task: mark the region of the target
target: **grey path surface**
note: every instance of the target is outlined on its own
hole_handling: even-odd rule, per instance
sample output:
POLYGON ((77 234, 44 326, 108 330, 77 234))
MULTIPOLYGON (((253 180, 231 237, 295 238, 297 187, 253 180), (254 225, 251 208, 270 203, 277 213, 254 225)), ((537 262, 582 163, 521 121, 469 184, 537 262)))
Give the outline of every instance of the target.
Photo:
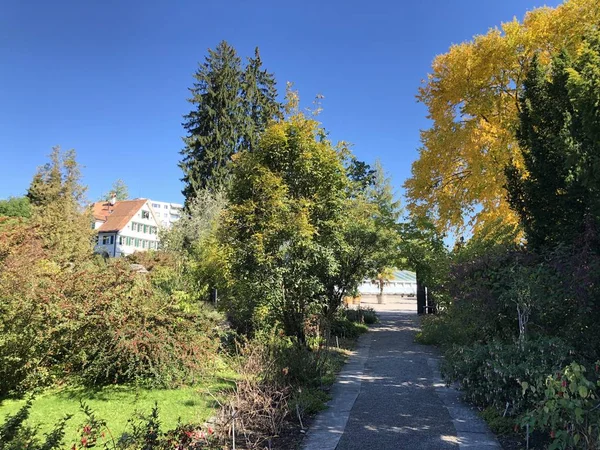
POLYGON ((332 390, 332 399, 327 410, 318 415, 303 444, 304 450, 402 449, 500 449, 499 445, 482 420, 469 408, 460 401, 460 395, 455 389, 447 388, 439 377, 438 356, 434 348, 414 343, 414 335, 418 328, 418 317, 403 305, 375 305, 381 321, 371 332, 361 338, 356 354, 349 361, 332 390))

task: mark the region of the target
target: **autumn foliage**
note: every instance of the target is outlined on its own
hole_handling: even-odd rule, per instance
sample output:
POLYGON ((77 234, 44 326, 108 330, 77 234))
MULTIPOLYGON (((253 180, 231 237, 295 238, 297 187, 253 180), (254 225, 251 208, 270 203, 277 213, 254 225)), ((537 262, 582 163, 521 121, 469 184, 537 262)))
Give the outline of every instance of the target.
POLYGON ((447 53, 437 56, 433 62, 432 69, 419 93, 418 99, 427 106, 433 126, 422 132, 419 159, 413 163, 412 176, 405 183, 410 211, 420 216, 430 215, 441 232, 451 230, 461 232, 472 227, 476 232, 496 222, 515 227, 519 219, 510 208, 506 199, 504 167, 512 161, 519 165, 522 161, 521 150, 515 134, 518 125, 519 99, 532 57, 536 53, 542 62, 547 62, 563 49, 571 51, 581 47, 584 35, 600 23, 600 10, 596 1, 582 0, 569 0, 556 8, 540 8, 527 13, 523 21, 514 20, 492 29, 487 34, 474 37, 471 41, 452 46, 447 53))
POLYGON ((90 259, 73 267, 64 268, 55 262, 35 226, 22 225, 0 233, 0 332, 0 375, 2 392, 28 389, 69 377, 74 377, 89 385, 141 380, 158 385, 170 385, 185 381, 192 381, 210 366, 218 342, 213 329, 214 325, 201 311, 185 313, 175 300, 156 289, 146 277, 131 271, 128 262, 121 260, 107 265, 100 259, 90 259))

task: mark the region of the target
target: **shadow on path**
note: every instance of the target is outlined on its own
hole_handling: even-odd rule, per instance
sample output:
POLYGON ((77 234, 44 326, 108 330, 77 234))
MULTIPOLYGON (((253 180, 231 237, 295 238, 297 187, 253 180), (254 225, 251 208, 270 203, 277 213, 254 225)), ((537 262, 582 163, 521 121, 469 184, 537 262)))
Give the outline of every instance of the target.
POLYGON ((329 409, 318 415, 303 445, 306 450, 395 449, 423 449, 500 448, 475 413, 460 403, 459 394, 453 389, 445 387, 439 378, 437 367, 438 356, 435 348, 414 343, 414 336, 418 328, 418 317, 414 314, 390 310, 388 306, 377 312, 381 322, 373 327, 371 332, 361 338, 356 353, 344 368, 332 390, 333 399, 329 402, 329 409))

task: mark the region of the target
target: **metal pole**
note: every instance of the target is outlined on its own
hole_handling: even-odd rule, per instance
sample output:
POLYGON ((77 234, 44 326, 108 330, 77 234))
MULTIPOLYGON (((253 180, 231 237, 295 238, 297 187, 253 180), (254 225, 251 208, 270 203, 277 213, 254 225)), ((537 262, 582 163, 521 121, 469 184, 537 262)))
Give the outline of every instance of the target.
POLYGON ((425 310, 426 299, 425 286, 423 286, 422 281, 419 275, 418 271, 416 275, 417 283, 417 313, 420 314, 424 314, 425 310))

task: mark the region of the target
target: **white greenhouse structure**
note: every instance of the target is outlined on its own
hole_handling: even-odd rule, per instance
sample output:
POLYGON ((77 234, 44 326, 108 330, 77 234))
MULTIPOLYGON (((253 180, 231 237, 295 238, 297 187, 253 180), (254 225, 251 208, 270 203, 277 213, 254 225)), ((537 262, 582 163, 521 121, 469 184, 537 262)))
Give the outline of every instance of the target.
MULTIPOLYGON (((397 295, 407 297, 415 297, 417 290, 416 274, 414 272, 403 270, 398 270, 393 272, 393 277, 385 282, 383 288, 383 295, 397 295)), ((380 289, 379 282, 375 280, 365 280, 358 288, 360 295, 380 295, 380 289)))

